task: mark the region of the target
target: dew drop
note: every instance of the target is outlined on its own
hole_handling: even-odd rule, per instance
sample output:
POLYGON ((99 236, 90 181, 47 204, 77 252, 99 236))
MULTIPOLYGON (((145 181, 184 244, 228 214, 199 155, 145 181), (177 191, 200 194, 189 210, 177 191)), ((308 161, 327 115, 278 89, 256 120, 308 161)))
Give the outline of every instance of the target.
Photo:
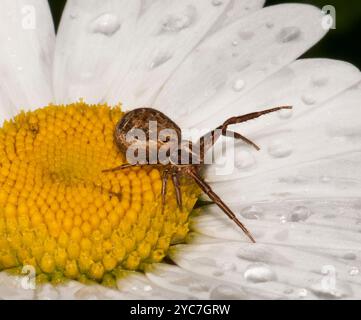
POLYGON ((249 265, 244 274, 244 276, 246 280, 251 282, 258 283, 264 282, 273 281, 277 279, 276 275, 266 264, 260 263, 254 263, 254 264, 249 265))
POLYGON ((226 272, 232 272, 236 271, 237 268, 235 264, 231 262, 223 262, 219 265, 220 271, 221 269, 223 273, 226 272))
POLYGON ((194 282, 189 285, 189 290, 193 292, 208 292, 210 289, 209 285, 203 282, 194 282))
POLYGON ((292 26, 290 27, 286 27, 281 30, 277 37, 278 37, 278 40, 282 43, 287 43, 299 39, 301 34, 301 30, 297 27, 292 26))
POLYGON ((319 76, 313 76, 311 80, 312 84, 317 87, 321 87, 325 86, 328 82, 328 78, 327 77, 319 76))
POLYGON ((310 209, 304 206, 297 206, 289 213, 287 217, 287 221, 293 222, 306 221, 311 214, 311 213, 310 209))
POLYGON ((355 256, 357 255, 351 252, 347 252, 349 253, 345 253, 342 258, 346 260, 356 260, 357 257, 355 256))
POLYGON ((212 0, 212 5, 215 6, 219 6, 223 4, 223 0, 212 0))
POLYGON ((235 40, 233 41, 232 42, 232 46, 236 47, 237 45, 238 47, 239 42, 235 40))
POLYGON ((280 140, 276 140, 272 142, 268 148, 268 151, 271 156, 277 158, 283 158, 287 157, 292 154, 292 150, 290 146, 287 144, 280 140))
POLYGON ((291 288, 287 288, 283 291, 285 295, 286 293, 288 295, 293 293, 295 291, 291 288))
POLYGON ((287 217, 284 215, 283 214, 280 218, 280 223, 285 224, 287 221, 287 217))
POLYGON ((311 286, 310 289, 315 295, 321 298, 328 299, 339 299, 344 298, 350 295, 351 294, 351 290, 349 286, 348 285, 337 282, 336 281, 336 285, 332 285, 327 283, 325 284, 321 282, 322 283, 318 283, 311 286))
POLYGON ((253 220, 257 220, 262 218, 263 216, 263 211, 259 208, 255 206, 252 205, 252 206, 247 207, 242 210, 241 213, 242 216, 247 219, 253 220))
POLYGON ((237 152, 235 163, 236 168, 243 169, 249 169, 255 166, 256 162, 255 158, 252 154, 252 153, 246 150, 242 150, 242 151, 237 152))
POLYGON ((93 33, 97 33, 102 34, 109 37, 113 35, 120 29, 121 25, 120 21, 119 21, 118 17, 113 14, 109 13, 105 13, 107 14, 103 14, 95 19, 91 24, 90 28, 93 33))
POLYGON ((153 290, 152 286, 148 285, 144 286, 143 290, 146 292, 149 292, 153 290))
POLYGON ((213 275, 217 277, 223 276, 224 275, 224 271, 220 270, 217 270, 213 272, 213 275))
POLYGON ((246 85, 245 81, 241 79, 237 79, 234 83, 233 85, 233 89, 238 92, 242 90, 245 86, 246 85))
POLYGON ((302 97, 302 101, 307 105, 314 105, 316 102, 315 98, 312 97, 312 96, 305 94, 307 95, 303 95, 302 97))
POLYGON ((161 32, 159 33, 176 33, 191 26, 195 21, 197 12, 195 7, 193 6, 188 6, 183 14, 177 15, 170 15, 164 20, 163 21, 161 27, 161 32))
POLYGON ((331 182, 332 178, 331 180, 331 177, 323 175, 323 176, 320 177, 320 182, 323 183, 327 183, 331 182))
POLYGON ((252 31, 240 31, 239 30, 238 35, 242 40, 251 40, 254 36, 254 32, 252 31))
POLYGON ((241 61, 236 67, 236 71, 239 72, 243 71, 244 70, 249 67, 252 63, 250 60, 243 60, 245 61, 241 61))
POLYGON ((287 119, 291 118, 293 114, 293 110, 291 109, 283 109, 278 111, 278 114, 281 119, 287 119))
POLYGON ((150 69, 154 69, 162 65, 168 61, 172 58, 172 55, 170 54, 162 54, 164 55, 160 55, 153 60, 149 66, 150 69))
POLYGON ((298 295, 300 298, 304 298, 308 295, 308 291, 305 289, 302 289, 298 290, 298 295))
POLYGON ((219 285, 212 289, 212 290, 210 294, 210 299, 215 300, 236 300, 245 299, 246 297, 245 293, 237 287, 229 285, 219 285))
POLYGON ((357 267, 352 267, 349 271, 349 275, 354 276, 358 275, 360 271, 359 270, 357 267))

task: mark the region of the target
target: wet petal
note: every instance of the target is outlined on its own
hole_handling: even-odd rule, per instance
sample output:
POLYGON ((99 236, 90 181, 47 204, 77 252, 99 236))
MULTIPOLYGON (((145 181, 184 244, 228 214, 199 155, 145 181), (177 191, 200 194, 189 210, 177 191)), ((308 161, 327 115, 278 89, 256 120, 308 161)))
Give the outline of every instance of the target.
MULTIPOLYGON (((227 6, 232 0, 224 0, 220 5, 214 6, 210 0, 203 0, 195 2, 188 0, 177 1, 161 0, 153 3, 137 1, 119 1, 109 0, 100 2, 96 1, 69 1, 64 12, 60 28, 56 53, 55 72, 55 83, 57 100, 62 102, 77 99, 81 96, 90 102, 98 102, 103 100, 112 103, 122 102, 128 107, 148 103, 172 72, 201 39, 218 19, 225 20, 221 13, 231 9, 227 6)), ((248 11, 256 10, 257 5, 252 5, 248 11)), ((247 14, 247 10, 242 10, 243 14, 247 14)))
POLYGON ((52 65, 53 49, 55 42, 55 36, 54 29, 48 2, 44 0, 39 1, 35 0, 21 0, 17 1, 5 0, 0 3, 0 19, 1 23, 0 32, 0 41, 2 49, 0 53, 0 59, 1 63, 0 70, 0 96, 1 94, 0 102, 5 104, 0 113, 0 123, 7 117, 12 116, 17 111, 21 109, 32 109, 40 107, 47 104, 53 100, 51 84, 51 71, 52 65))
POLYGON ((34 295, 34 290, 25 286, 24 290, 24 283, 27 279, 20 277, 16 276, 12 276, 5 272, 0 272, 0 295, 1 299, 8 300, 28 300, 33 299, 34 295))
POLYGON ((124 294, 131 297, 136 295, 140 299, 148 299, 152 300, 155 299, 159 300, 174 299, 186 299, 190 297, 177 290, 173 291, 169 288, 163 288, 158 281, 153 281, 149 280, 146 276, 140 273, 134 272, 135 273, 130 273, 126 276, 118 281, 117 285, 119 290, 124 294))
POLYGON ((268 77, 294 60, 322 38, 326 32, 321 25, 322 12, 314 7, 306 5, 287 4, 264 8, 235 22, 206 39, 189 56, 173 76, 169 79, 157 98, 153 106, 171 115, 183 127, 189 127, 205 118, 205 113, 209 116, 233 102, 268 77))
POLYGON ((337 250, 333 249, 317 253, 310 251, 306 248, 297 248, 280 245, 256 244, 241 244, 237 242, 227 242, 220 244, 194 245, 179 246, 172 256, 179 266, 201 276, 207 276, 212 278, 216 281, 232 282, 234 286, 243 289, 247 296, 255 295, 264 299, 277 299, 281 298, 306 299, 324 298, 329 299, 354 298, 360 295, 361 289, 361 283, 357 276, 350 273, 352 262, 344 258, 337 250))

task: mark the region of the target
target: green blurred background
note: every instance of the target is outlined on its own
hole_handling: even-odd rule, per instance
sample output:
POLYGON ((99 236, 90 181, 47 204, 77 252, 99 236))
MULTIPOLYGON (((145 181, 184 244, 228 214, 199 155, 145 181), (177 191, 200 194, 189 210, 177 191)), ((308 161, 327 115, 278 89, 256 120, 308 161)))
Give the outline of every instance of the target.
MULTIPOLYGON (((322 8, 327 5, 331 5, 335 7, 336 11, 336 30, 330 30, 327 36, 319 43, 303 56, 306 57, 325 57, 348 61, 361 68, 361 0, 300 0, 296 1, 266 0, 266 4, 267 6, 275 4, 295 2, 302 3, 312 4, 322 8)), ((58 25, 66 0, 49 0, 56 25, 58 25)))

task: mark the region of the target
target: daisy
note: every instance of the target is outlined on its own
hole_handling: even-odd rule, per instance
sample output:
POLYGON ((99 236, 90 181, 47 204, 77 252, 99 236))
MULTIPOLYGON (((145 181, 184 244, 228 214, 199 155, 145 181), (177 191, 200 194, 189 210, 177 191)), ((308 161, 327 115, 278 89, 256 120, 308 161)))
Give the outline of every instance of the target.
MULTIPOLYGON (((288 4, 263 8, 264 0, 184 0, 180 1, 68 0, 56 38, 47 0, 2 0, 0 6, 1 25, 0 32, 0 119, 3 124, 0 134, 0 297, 6 299, 285 299, 360 298, 361 229, 360 210, 361 164, 360 121, 361 75, 358 69, 346 62, 324 59, 296 59, 321 39, 326 33, 323 13, 312 5, 288 4), (240 142, 232 147, 236 166, 230 171, 213 164, 207 168, 204 177, 251 231, 258 243, 254 244, 215 206, 209 205, 193 210, 201 191, 192 183, 182 184, 184 210, 178 210, 172 188, 168 192, 164 216, 161 207, 159 170, 151 167, 104 174, 102 170, 126 162, 113 142, 113 127, 126 110, 141 106, 153 107, 163 112, 184 129, 214 128, 229 117, 281 105, 293 105, 293 111, 287 110, 231 128, 258 142, 259 152, 240 142), (34 289, 30 284, 35 275, 37 281, 34 289)), ((217 159, 226 160, 218 143, 214 154, 217 159)))

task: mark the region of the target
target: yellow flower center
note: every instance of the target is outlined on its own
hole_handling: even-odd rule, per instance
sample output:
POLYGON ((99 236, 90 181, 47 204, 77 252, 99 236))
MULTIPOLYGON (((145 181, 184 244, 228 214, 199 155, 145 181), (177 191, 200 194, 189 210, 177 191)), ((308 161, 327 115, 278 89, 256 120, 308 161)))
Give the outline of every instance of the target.
POLYGON ((161 172, 153 167, 133 168, 117 172, 101 173, 106 169, 125 163, 124 157, 115 145, 113 136, 115 124, 119 121, 123 114, 119 106, 111 108, 106 105, 91 106, 81 102, 65 106, 50 106, 31 112, 20 114, 0 127, 0 270, 20 269, 24 265, 35 266, 39 280, 57 283, 65 278, 76 279, 80 281, 89 279, 111 285, 122 270, 142 270, 148 264, 162 261, 171 245, 183 241, 188 232, 188 217, 200 193, 196 185, 186 178, 182 180, 183 212, 177 208, 173 187, 168 186, 166 206, 163 212, 161 198, 161 172))

